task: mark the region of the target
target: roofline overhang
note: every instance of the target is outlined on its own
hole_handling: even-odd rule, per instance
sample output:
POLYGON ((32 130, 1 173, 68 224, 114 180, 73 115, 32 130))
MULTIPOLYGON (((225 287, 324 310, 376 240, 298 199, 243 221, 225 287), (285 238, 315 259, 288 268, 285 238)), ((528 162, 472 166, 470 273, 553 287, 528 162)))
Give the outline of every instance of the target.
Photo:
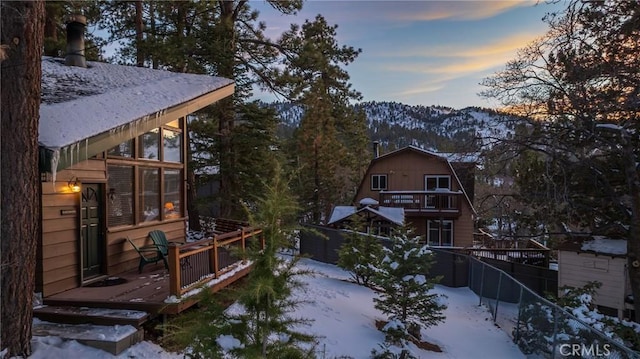
POLYGON ((51 172, 55 157, 58 157, 56 170, 59 171, 69 167, 74 164, 88 159, 98 154, 174 120, 195 112, 218 101, 234 94, 235 84, 231 83, 227 85, 193 99, 167 109, 156 112, 134 120, 120 127, 118 131, 106 131, 58 149, 49 148, 41 146, 40 172, 51 172), (59 156, 54 155, 57 150, 59 156))

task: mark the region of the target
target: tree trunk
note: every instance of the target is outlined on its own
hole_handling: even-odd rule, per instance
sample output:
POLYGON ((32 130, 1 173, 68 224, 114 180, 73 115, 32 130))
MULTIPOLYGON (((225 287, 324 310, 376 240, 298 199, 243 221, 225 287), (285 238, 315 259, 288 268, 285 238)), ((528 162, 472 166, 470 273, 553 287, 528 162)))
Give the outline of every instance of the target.
POLYGON ((135 0, 135 20, 136 42, 136 64, 139 68, 144 66, 144 53, 142 49, 143 35, 144 28, 143 25, 143 7, 142 0, 135 0))
POLYGON ((32 304, 35 287, 35 269, 37 244, 39 239, 39 224, 41 220, 39 200, 38 145, 38 132, 41 73, 41 60, 43 52, 45 5, 43 1, 27 1, 21 2, 1 1, 1 29, 0 42, 9 46, 6 60, 2 62, 1 90, 1 130, 3 135, 0 146, 2 164, 0 179, 1 236, 0 240, 1 252, 1 340, 0 347, 7 350, 5 357, 21 356, 28 357, 31 353, 32 304))
MULTIPOLYGON (((217 103, 220 139, 219 153, 220 159, 220 172, 219 177, 220 185, 219 189, 220 193, 220 217, 230 217, 239 210, 234 199, 234 180, 235 160, 234 160, 231 136, 233 129, 235 116, 234 101, 233 96, 221 100, 217 103)), ((227 55, 219 57, 218 75, 227 78, 234 79, 236 74, 234 72, 235 62, 234 57, 230 54, 235 54, 236 38, 235 29, 234 25, 236 20, 235 1, 219 1, 222 31, 221 39, 218 41, 224 41, 224 49, 227 55)))
POLYGON ((185 127, 187 142, 186 148, 187 174, 187 201, 188 221, 189 229, 195 231, 201 231, 202 229, 200 222, 200 216, 198 207, 196 202, 197 194, 197 190, 194 172, 192 162, 192 155, 190 133, 188 122, 185 127))

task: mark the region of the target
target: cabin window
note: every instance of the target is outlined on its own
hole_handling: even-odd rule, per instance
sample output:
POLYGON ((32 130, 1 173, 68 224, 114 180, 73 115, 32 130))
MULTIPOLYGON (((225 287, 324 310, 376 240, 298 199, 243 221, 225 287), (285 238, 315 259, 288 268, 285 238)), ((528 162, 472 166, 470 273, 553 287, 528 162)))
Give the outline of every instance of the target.
MULTIPOLYGON (((425 191, 451 191, 451 185, 450 176, 444 175, 425 175, 425 191)), ((434 194, 427 194, 425 197, 425 208, 436 208, 440 207, 446 209, 450 209, 452 204, 451 197, 447 196, 440 195, 440 201, 438 201, 438 195, 434 194)))
POLYGON ((182 136, 180 132, 168 129, 162 129, 163 137, 163 161, 168 162, 182 162, 182 136))
POLYGON ((113 165, 109 165, 107 169, 108 173, 107 188, 107 219, 109 227, 110 226, 134 225, 134 220, 133 188, 134 186, 134 166, 113 165))
POLYGON ((159 160, 159 153, 160 133, 158 127, 144 134, 139 137, 138 158, 152 160, 159 160))
POLYGON ((387 175, 385 174, 375 174, 371 176, 371 190, 386 190, 387 188, 387 175))
POLYGON ((160 220, 160 185, 159 174, 160 172, 158 168, 139 167, 139 187, 138 192, 140 208, 139 215, 139 222, 146 222, 156 220, 160 220))
POLYGON ((446 176, 442 175, 437 176, 427 175, 425 178, 425 190, 429 191, 446 190, 451 190, 451 185, 450 176, 446 176))
POLYGON ((182 195, 182 171, 177 169, 164 169, 164 196, 163 200, 164 206, 164 215, 166 219, 181 217, 182 209, 181 211, 182 205, 181 201, 182 195))
POLYGON ((133 140, 128 140, 113 148, 107 151, 107 155, 110 156, 130 158, 134 157, 133 156, 134 151, 133 148, 133 140))
POLYGON ((453 221, 449 220, 427 220, 427 241, 429 245, 434 246, 453 246, 453 221))

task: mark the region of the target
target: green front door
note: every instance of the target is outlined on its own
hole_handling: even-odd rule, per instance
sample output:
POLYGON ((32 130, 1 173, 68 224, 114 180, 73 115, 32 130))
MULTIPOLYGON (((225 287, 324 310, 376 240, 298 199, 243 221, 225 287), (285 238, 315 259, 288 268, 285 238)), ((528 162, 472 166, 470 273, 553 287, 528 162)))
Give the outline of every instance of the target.
POLYGON ((84 281, 103 274, 104 242, 102 216, 102 186, 99 184, 83 184, 82 189, 81 212, 81 247, 82 281, 84 281))

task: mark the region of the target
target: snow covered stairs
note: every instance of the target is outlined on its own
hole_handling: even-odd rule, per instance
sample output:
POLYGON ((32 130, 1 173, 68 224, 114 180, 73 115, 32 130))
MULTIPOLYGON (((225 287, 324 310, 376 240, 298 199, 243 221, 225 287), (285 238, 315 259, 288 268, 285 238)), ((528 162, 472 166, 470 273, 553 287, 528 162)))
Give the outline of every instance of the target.
POLYGON ((34 309, 34 321, 32 331, 33 336, 55 336, 68 340, 75 340, 83 344, 104 350, 112 354, 117 355, 128 348, 144 339, 144 331, 141 327, 143 323, 149 319, 149 313, 139 311, 80 307, 67 307, 41 306, 34 309))

